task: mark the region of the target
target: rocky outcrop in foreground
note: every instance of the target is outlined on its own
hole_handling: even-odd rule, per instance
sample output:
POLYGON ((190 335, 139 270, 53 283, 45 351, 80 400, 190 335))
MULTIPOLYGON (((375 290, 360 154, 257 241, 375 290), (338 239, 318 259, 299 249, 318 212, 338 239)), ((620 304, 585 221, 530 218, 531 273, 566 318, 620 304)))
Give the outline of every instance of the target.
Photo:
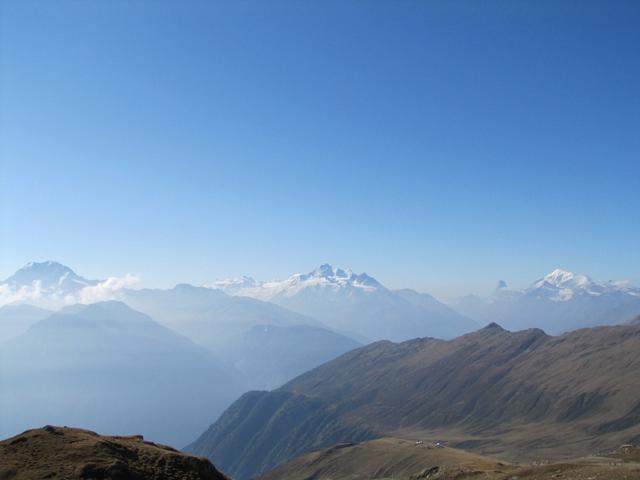
POLYGON ((170 447, 145 441, 142 436, 103 436, 93 432, 75 428, 47 426, 43 428, 30 430, 21 434, 0 442, 0 480, 65 479, 155 480, 229 480, 206 459, 184 454, 170 447))

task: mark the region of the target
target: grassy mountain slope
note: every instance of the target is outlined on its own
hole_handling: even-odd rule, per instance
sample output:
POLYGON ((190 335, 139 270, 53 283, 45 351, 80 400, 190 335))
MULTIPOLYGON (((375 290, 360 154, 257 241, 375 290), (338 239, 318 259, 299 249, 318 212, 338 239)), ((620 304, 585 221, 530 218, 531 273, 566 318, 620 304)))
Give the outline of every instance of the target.
POLYGON ((341 444, 301 456, 265 474, 260 480, 367 480, 371 478, 409 480, 429 479, 450 480, 480 479, 485 480, 566 479, 579 480, 612 479, 626 480, 640 477, 640 464, 633 456, 640 452, 639 448, 622 448, 601 456, 577 459, 567 462, 535 464, 514 464, 452 448, 430 441, 416 442, 395 438, 387 437, 358 444, 341 444))
POLYGON ((255 420, 247 430, 234 428, 229 416, 240 405, 234 404, 203 436, 190 446, 191 450, 228 463, 230 474, 243 478, 262 473, 273 466, 290 460, 302 452, 318 449, 318 437, 311 429, 301 437, 292 434, 294 426, 303 424, 323 412, 331 412, 331 419, 346 427, 332 438, 333 443, 359 441, 355 438, 364 428, 370 438, 401 432, 405 435, 419 435, 430 432, 451 441, 454 446, 508 458, 547 456, 574 456, 640 439, 640 383, 636 380, 640 362, 640 328, 632 326, 603 327, 579 330, 557 337, 551 337, 536 329, 511 333, 493 324, 480 330, 451 340, 418 339, 397 344, 383 341, 355 350, 298 377, 274 392, 254 394, 241 398, 242 408, 251 412, 255 420), (308 407, 295 413, 281 402, 275 411, 266 407, 285 395, 308 407), (234 452, 221 450, 221 446, 235 443, 245 446, 234 452), (265 456, 263 448, 275 442, 282 446, 276 452, 271 448, 265 456))

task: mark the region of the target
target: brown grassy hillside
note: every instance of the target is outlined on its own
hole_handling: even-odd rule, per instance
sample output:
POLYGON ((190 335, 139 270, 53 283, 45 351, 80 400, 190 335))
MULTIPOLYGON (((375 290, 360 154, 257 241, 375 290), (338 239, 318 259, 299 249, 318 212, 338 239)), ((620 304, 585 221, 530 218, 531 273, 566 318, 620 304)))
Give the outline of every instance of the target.
POLYGON ((640 478, 640 464, 633 457, 640 449, 619 449, 604 456, 595 456, 557 463, 521 465, 499 461, 429 441, 417 442, 388 437, 358 444, 344 444, 313 452, 293 460, 264 475, 260 480, 357 480, 380 479, 415 480, 514 480, 546 480, 553 479, 576 480, 630 480, 640 478))
POLYGON ((0 480, 70 479, 154 480, 228 480, 208 460, 184 454, 172 448, 145 441, 140 436, 126 437, 102 436, 90 431, 73 428, 48 426, 40 429, 34 429, 0 442, 0 480))

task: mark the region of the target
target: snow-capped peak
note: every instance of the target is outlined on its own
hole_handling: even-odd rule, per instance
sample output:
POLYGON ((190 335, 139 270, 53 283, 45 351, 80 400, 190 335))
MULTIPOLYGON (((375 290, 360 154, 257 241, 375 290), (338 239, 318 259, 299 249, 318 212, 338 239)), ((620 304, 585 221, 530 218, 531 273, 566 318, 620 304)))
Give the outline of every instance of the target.
POLYGON ((584 289, 595 284, 587 275, 578 275, 572 272, 560 269, 555 269, 541 279, 535 282, 533 286, 536 288, 542 288, 548 285, 559 288, 575 288, 584 289))
POLYGON ((20 269, 13 275, 3 282, 12 288, 31 287, 36 284, 43 290, 55 289, 59 289, 67 293, 78 290, 87 286, 96 284, 98 282, 85 279, 78 275, 70 268, 64 265, 54 261, 47 261, 43 262, 30 262, 20 269))
POLYGON ((128 274, 121 278, 111 277, 104 280, 93 280, 87 279, 75 273, 71 268, 54 261, 46 261, 44 262, 30 262, 18 270, 10 277, 0 284, 0 305, 25 303, 42 307, 55 309, 61 306, 76 303, 91 303, 115 298, 119 291, 133 284, 137 281, 136 277, 128 274))
POLYGON ((348 278, 354 274, 350 269, 344 270, 340 268, 335 268, 329 264, 323 264, 312 271, 309 276, 329 278, 335 277, 340 278, 348 278))
POLYGON ((351 287, 372 290, 385 288, 379 282, 365 273, 359 274, 354 273, 351 269, 343 269, 338 267, 334 267, 329 264, 324 264, 307 274, 297 274, 289 278, 295 281, 290 283, 322 284, 322 283, 335 285, 341 287, 351 287))
POLYGON ((591 295, 596 296, 613 292, 624 292, 634 294, 634 288, 629 288, 627 282, 609 282, 602 284, 593 281, 589 276, 576 274, 572 272, 560 269, 556 269, 551 272, 532 284, 525 292, 531 294, 538 296, 545 296, 555 301, 568 301, 576 295, 591 295))

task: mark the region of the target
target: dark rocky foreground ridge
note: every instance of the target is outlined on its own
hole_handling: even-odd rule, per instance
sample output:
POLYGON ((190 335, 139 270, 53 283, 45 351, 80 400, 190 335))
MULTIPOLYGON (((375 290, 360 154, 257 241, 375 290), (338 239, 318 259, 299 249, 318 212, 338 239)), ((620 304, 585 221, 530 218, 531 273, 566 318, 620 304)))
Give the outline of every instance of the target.
POLYGON ((187 455, 169 447, 145 441, 141 436, 120 437, 116 436, 102 436, 90 431, 73 428, 48 426, 39 429, 29 430, 21 434, 0 442, 0 480, 69 479, 151 480, 229 480, 206 459, 187 455))
POLYGON ((441 439, 453 447, 515 460, 582 456, 626 443, 640 443, 640 327, 635 325, 584 329, 553 338, 536 329, 511 333, 494 323, 480 330, 448 341, 427 338, 398 343, 383 341, 355 350, 298 377, 281 388, 271 392, 250 392, 239 399, 187 450, 208 457, 226 472, 237 478, 253 478, 304 453, 345 442, 355 442, 387 436, 441 439))

